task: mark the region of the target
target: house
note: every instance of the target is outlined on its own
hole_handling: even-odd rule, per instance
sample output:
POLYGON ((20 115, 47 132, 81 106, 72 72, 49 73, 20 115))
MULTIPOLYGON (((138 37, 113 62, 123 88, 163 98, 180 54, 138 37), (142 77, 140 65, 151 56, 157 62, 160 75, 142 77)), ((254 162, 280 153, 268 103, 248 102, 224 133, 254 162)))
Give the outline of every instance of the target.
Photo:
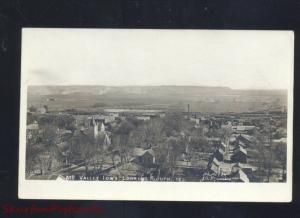
POLYGON ((154 164, 155 162, 155 155, 153 150, 151 149, 147 150, 141 157, 141 162, 147 164, 154 164))
POLYGON ((134 156, 133 160, 138 163, 145 164, 155 164, 156 162, 156 157, 155 153, 153 149, 147 149, 145 150, 141 148, 135 148, 133 151, 133 156, 134 156))
POLYGON ((247 150, 240 146, 238 146, 234 151, 234 152, 231 158, 232 162, 236 162, 245 163, 247 162, 247 150))

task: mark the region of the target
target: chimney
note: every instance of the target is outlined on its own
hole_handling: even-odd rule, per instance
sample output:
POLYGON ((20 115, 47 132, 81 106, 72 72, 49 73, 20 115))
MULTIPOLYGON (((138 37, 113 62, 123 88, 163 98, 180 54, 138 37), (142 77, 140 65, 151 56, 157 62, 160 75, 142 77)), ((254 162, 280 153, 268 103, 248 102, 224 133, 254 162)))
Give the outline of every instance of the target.
POLYGON ((188 103, 188 120, 190 117, 190 105, 188 103))

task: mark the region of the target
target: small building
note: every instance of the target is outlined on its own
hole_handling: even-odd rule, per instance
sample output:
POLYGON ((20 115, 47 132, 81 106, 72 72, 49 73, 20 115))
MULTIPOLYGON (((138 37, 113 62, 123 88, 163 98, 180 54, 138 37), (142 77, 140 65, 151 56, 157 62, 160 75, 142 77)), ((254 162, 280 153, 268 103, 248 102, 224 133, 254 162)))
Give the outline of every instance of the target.
POLYGON ((141 157, 141 162, 147 164, 154 164, 155 162, 155 155, 153 150, 151 149, 147 150, 141 157))
POLYGON ((141 148, 135 148, 133 151, 133 157, 134 155, 133 161, 134 161, 141 164, 155 164, 156 162, 156 156, 154 151, 152 150, 154 149, 147 149, 145 150, 141 148))

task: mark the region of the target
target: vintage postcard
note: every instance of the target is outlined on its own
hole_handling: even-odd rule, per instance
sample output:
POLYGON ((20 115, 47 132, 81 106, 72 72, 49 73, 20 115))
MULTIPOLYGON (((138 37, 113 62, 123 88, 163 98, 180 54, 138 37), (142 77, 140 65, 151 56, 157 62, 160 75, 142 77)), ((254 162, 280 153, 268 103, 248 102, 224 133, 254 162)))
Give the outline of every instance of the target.
POLYGON ((75 29, 23 28, 22 36, 19 178, 19 197, 35 199, 76 199, 131 200, 196 201, 233 201, 288 202, 292 200, 293 94, 294 33, 290 31, 171 30, 99 29, 75 29))

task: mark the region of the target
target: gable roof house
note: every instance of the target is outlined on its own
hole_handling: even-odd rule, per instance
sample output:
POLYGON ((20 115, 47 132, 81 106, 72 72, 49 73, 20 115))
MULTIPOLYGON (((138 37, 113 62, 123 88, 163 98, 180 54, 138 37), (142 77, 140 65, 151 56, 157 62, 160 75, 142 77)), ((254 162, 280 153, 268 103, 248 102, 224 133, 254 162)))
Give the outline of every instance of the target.
POLYGON ((156 162, 156 157, 155 153, 153 149, 147 149, 145 150, 141 148, 135 148, 133 151, 133 157, 134 155, 133 161, 137 163, 144 164, 155 164, 156 162))

